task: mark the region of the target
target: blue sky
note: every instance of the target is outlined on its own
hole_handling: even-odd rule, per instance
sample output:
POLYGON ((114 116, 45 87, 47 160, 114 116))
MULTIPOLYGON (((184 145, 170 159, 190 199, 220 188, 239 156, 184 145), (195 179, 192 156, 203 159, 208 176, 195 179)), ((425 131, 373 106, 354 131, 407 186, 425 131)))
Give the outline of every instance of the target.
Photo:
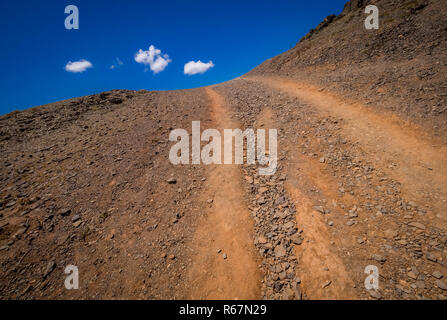
POLYGON ((2 46, 0 53, 0 114, 70 98, 114 89, 149 90, 167 90, 197 87, 226 81, 244 74, 264 61, 293 47, 299 39, 328 15, 340 13, 346 0, 321 0, 317 1, 283 0, 268 1, 260 0, 177 0, 156 1, 146 0, 92 0, 86 1, 27 0, 23 1, 2 1, 0 9, 0 31, 2 46), (135 56, 139 50, 148 51, 150 44, 169 56, 170 61, 164 70, 155 74, 146 66, 135 61, 135 56), (76 5, 79 10, 79 30, 66 30, 64 24, 66 16, 64 10, 67 5, 76 5), (202 74, 184 75, 184 66, 188 61, 199 61, 205 62, 212 61, 214 66, 202 74), (65 67, 69 61, 78 61, 83 59, 89 61, 93 66, 81 73, 66 72, 65 67))

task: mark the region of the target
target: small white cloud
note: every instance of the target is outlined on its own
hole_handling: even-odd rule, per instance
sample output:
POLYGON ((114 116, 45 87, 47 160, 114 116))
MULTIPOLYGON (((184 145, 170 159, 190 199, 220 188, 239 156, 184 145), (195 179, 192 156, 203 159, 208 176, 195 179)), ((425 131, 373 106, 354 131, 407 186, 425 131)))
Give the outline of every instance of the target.
POLYGON ((160 50, 151 45, 147 51, 144 51, 141 49, 138 51, 134 58, 137 63, 140 63, 146 66, 149 66, 151 71, 156 74, 164 70, 171 61, 172 61, 167 54, 162 54, 160 50))
POLYGON ((80 73, 85 71, 89 68, 93 67, 92 63, 84 59, 82 60, 81 60, 73 62, 70 61, 66 64, 65 69, 68 72, 76 73, 80 73))
POLYGON ((111 70, 115 69, 115 68, 120 66, 124 64, 123 63, 119 58, 115 58, 114 62, 113 63, 110 67, 111 70))
POLYGON ((191 61, 185 64, 184 67, 184 74, 191 75, 198 74, 202 74, 204 73, 211 68, 215 66, 214 65, 212 61, 207 62, 209 63, 204 63, 199 60, 200 61, 194 62, 196 61, 191 61))

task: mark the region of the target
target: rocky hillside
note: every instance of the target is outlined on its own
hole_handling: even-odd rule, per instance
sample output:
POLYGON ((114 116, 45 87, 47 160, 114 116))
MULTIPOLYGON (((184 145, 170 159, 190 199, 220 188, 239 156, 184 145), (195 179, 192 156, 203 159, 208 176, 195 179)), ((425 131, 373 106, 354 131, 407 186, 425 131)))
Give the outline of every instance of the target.
POLYGON ((378 111, 389 111, 415 123, 447 141, 447 18, 445 2, 438 0, 351 0, 346 4, 342 13, 337 16, 330 16, 300 40, 294 48, 265 62, 249 73, 249 75, 280 75, 290 77, 323 87, 359 101, 378 111), (367 4, 375 4, 379 9, 379 30, 365 30, 364 23, 366 16, 364 9, 367 4))
POLYGON ((0 116, 0 299, 386 299, 447 299, 447 104, 446 9, 444 1, 358 1, 349 1, 340 15, 328 17, 291 50, 269 60, 238 79, 205 88, 160 92, 115 90, 0 116), (278 129, 278 154, 276 174, 267 177, 259 174, 259 165, 173 165, 169 160, 171 130, 183 127, 190 135, 192 121, 201 121, 201 129, 278 129), (366 31, 363 26, 365 5, 372 3, 380 8, 380 30, 366 31), (79 289, 68 290, 65 286, 65 268, 71 264, 79 269, 79 289), (378 288, 365 288, 366 268, 373 265, 378 273, 378 288))

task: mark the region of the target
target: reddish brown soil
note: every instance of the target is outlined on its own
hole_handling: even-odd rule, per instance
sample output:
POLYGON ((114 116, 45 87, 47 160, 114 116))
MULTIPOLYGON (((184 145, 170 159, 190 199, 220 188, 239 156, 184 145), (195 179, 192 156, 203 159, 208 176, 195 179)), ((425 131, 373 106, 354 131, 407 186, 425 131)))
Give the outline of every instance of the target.
POLYGON ((446 88, 446 16, 443 1, 355 1, 349 2, 340 16, 328 19, 289 51, 264 63, 243 77, 207 88, 160 92, 117 90, 87 97, 77 98, 6 115, 0 118, 0 299, 416 299, 447 299, 447 203, 446 88), (258 165, 174 165, 169 161, 170 131, 180 127, 191 133, 191 122, 201 120, 201 128, 229 129, 233 128, 278 129, 278 168, 273 176, 259 176, 258 165), (382 28, 372 33, 362 30, 363 7, 369 3, 378 4, 383 15, 382 28), (64 285, 66 265, 77 265, 80 275, 80 289, 68 291, 64 285), (377 266, 380 276, 378 290, 367 290, 364 284, 367 265, 377 266))

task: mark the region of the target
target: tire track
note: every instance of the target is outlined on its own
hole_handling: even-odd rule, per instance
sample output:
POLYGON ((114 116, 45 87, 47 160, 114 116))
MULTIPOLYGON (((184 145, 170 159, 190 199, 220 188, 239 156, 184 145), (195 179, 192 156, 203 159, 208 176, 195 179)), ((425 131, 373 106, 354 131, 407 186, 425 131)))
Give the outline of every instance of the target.
MULTIPOLYGON (((194 255, 189 274, 191 286, 190 297, 197 299, 260 299, 260 275, 252 238, 253 230, 253 223, 243 197, 244 191, 241 180, 241 172, 237 165, 209 165, 205 192, 202 196, 202 201, 209 203, 209 209, 203 220, 199 224, 193 241, 194 255)), ((210 113, 216 129, 223 133, 223 129, 239 128, 238 123, 230 119, 228 110, 224 100, 218 93, 209 87, 205 89, 210 99, 210 113)))
POLYGON ((324 92, 320 89, 293 80, 275 77, 263 78, 265 77, 248 78, 246 79, 261 82, 273 88, 298 98, 316 108, 319 112, 340 118, 343 122, 342 126, 344 134, 354 141, 358 141, 370 156, 371 161, 396 180, 400 181, 403 189, 415 202, 429 206, 428 220, 440 221, 447 221, 447 167, 444 162, 447 157, 447 147, 412 124, 407 123, 391 114, 378 114, 359 104, 348 102, 337 96, 324 92))
MULTIPOLYGON (((296 209, 296 224, 303 230, 304 241, 294 249, 298 262, 298 269, 301 279, 301 287, 309 299, 353 299, 357 297, 353 287, 353 277, 347 269, 331 242, 331 237, 325 221, 321 214, 315 211, 314 202, 304 192, 304 187, 297 176, 297 172, 311 172, 315 174, 314 164, 307 163, 300 154, 299 149, 283 140, 280 148, 290 153, 290 159, 284 164, 286 175, 285 189, 296 209), (302 161, 296 161, 299 157, 302 161)), ((275 121, 275 116, 272 110, 267 107, 259 114, 257 121, 267 128, 281 128, 280 124, 275 121)), ((321 184, 334 184, 326 177, 320 173, 317 176, 321 184)))

